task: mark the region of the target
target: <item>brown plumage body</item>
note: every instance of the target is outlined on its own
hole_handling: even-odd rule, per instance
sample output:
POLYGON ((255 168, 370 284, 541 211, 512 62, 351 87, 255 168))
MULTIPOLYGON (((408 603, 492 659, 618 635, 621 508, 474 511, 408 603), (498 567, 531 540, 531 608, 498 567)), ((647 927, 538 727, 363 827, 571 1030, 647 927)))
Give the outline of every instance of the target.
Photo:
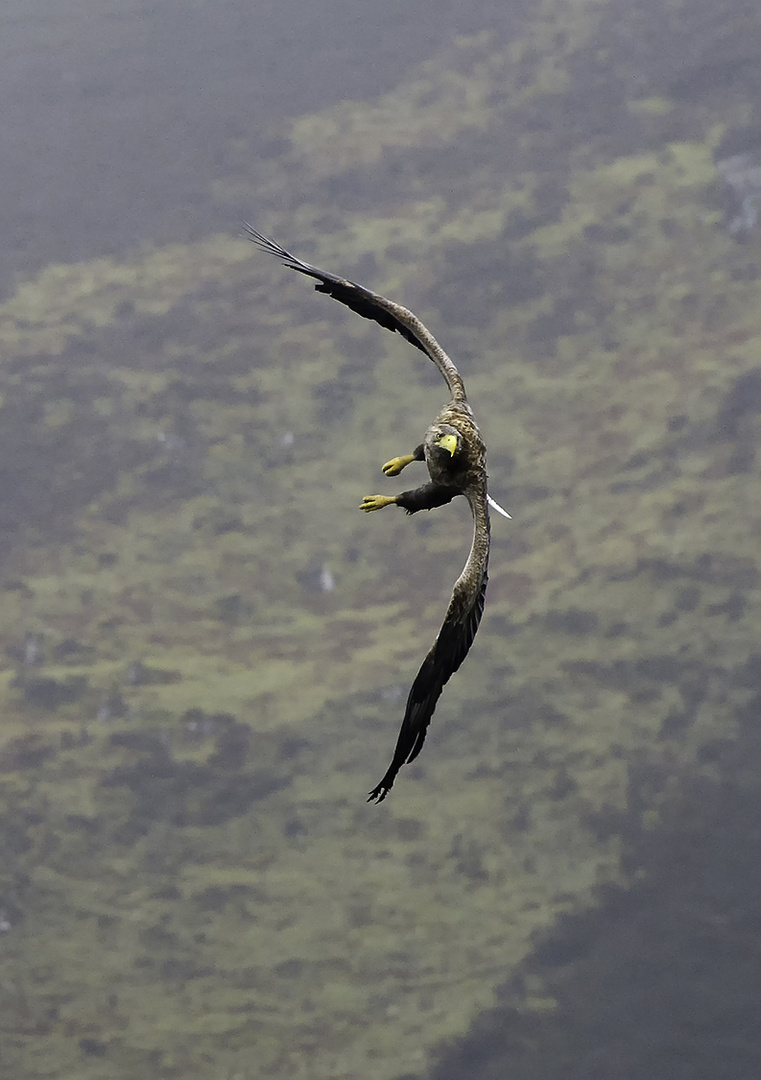
POLYGON ((403 764, 413 761, 421 750, 437 702, 448 679, 458 670, 474 639, 483 612, 487 582, 490 538, 489 504, 496 506, 487 494, 486 450, 467 399, 464 384, 454 364, 423 324, 409 310, 350 281, 321 270, 302 261, 247 225, 249 237, 266 251, 280 258, 285 265, 317 280, 316 289, 333 297, 362 316, 400 334, 434 361, 444 378, 451 396, 414 451, 385 463, 383 473, 394 477, 414 461, 426 462, 430 482, 395 496, 366 496, 360 508, 368 513, 394 504, 411 513, 444 505, 460 494, 468 500, 474 523, 472 543, 468 559, 457 581, 440 631, 412 685, 391 764, 381 782, 369 793, 369 800, 380 802, 385 798, 403 764))

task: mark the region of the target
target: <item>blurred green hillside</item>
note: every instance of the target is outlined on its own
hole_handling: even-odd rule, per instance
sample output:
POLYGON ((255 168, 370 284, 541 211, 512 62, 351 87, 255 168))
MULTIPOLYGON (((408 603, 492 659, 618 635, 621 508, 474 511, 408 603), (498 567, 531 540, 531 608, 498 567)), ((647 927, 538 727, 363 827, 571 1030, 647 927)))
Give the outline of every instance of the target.
MULTIPOLYGON (((1 1029, 5 1049, 23 1078, 323 1078, 390 1077, 422 1071, 430 1048, 461 1033, 556 918, 590 903, 598 887, 637 878, 619 857, 628 830, 652 830, 685 776, 718 779, 759 674, 759 482, 755 463, 761 417, 761 237, 731 235, 716 160, 761 139, 750 54, 761 37, 756 8, 725 4, 720 51, 706 4, 545 2, 505 41, 493 33, 461 39, 413 69, 390 94, 297 117, 263 157, 256 145, 240 146, 241 168, 214 192, 220 205, 250 204, 253 223, 302 257, 412 306, 458 363, 488 446, 492 493, 514 516, 496 520, 486 615, 471 655, 442 698, 425 750, 380 808, 363 801, 388 764, 408 687, 436 631, 471 539, 465 505, 414 518, 357 513, 364 493, 392 490, 379 465, 414 447, 445 397, 434 367, 404 342, 338 307, 236 235, 44 269, 0 307, 0 545, 2 549, 0 795, 3 816, 1 1029), (632 802, 631 771, 654 778, 632 802)), ((522 1008, 543 1015, 554 1003, 534 980, 522 1008)))

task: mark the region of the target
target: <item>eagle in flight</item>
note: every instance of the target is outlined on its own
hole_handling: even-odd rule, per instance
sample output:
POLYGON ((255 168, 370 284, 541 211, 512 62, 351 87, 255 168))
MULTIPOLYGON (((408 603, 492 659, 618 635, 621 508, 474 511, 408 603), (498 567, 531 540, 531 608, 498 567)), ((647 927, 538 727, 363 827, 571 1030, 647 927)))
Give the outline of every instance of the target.
POLYGON ((317 280, 316 291, 327 294, 361 316, 399 334, 427 355, 440 371, 450 392, 450 400, 426 431, 422 442, 410 453, 394 458, 381 466, 384 474, 392 478, 414 461, 426 462, 430 480, 421 486, 393 496, 368 495, 359 508, 367 513, 389 506, 400 506, 409 514, 442 506, 461 494, 468 500, 475 526, 469 556, 457 581, 440 631, 412 684, 391 764, 379 784, 369 793, 368 801, 383 802, 403 764, 411 762, 420 754, 434 710, 445 684, 460 667, 472 644, 484 610, 490 542, 489 505, 506 517, 510 516, 487 494, 486 449, 467 399, 464 384, 453 362, 418 318, 411 311, 353 282, 321 270, 302 261, 246 223, 247 236, 263 250, 279 258, 285 266, 317 280))

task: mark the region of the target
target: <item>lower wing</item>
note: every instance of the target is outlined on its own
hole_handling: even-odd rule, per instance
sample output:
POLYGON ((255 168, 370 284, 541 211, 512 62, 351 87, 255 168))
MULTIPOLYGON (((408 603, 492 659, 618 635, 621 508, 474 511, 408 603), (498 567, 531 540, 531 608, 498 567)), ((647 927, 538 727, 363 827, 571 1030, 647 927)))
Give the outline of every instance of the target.
POLYGON ((473 642, 483 614, 488 576, 488 518, 485 541, 476 544, 479 525, 475 525, 474 542, 468 562, 456 584, 442 627, 436 640, 426 657, 411 687, 403 720, 391 764, 380 783, 369 794, 368 801, 381 802, 388 794, 402 765, 412 762, 419 754, 424 742, 429 724, 444 686, 461 665, 473 642))

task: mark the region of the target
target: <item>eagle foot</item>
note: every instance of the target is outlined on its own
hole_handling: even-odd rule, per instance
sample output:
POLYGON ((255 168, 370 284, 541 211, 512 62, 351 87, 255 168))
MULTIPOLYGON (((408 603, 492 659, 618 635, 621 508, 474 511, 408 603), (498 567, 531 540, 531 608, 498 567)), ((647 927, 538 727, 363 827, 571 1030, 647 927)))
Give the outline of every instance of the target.
POLYGON ((396 504, 396 497, 392 497, 380 495, 369 495, 365 496, 359 508, 365 512, 369 512, 380 509, 387 506, 396 504))
POLYGON ((382 467, 382 472, 389 477, 398 475, 405 467, 415 460, 414 455, 409 454, 396 457, 385 463, 382 467))

